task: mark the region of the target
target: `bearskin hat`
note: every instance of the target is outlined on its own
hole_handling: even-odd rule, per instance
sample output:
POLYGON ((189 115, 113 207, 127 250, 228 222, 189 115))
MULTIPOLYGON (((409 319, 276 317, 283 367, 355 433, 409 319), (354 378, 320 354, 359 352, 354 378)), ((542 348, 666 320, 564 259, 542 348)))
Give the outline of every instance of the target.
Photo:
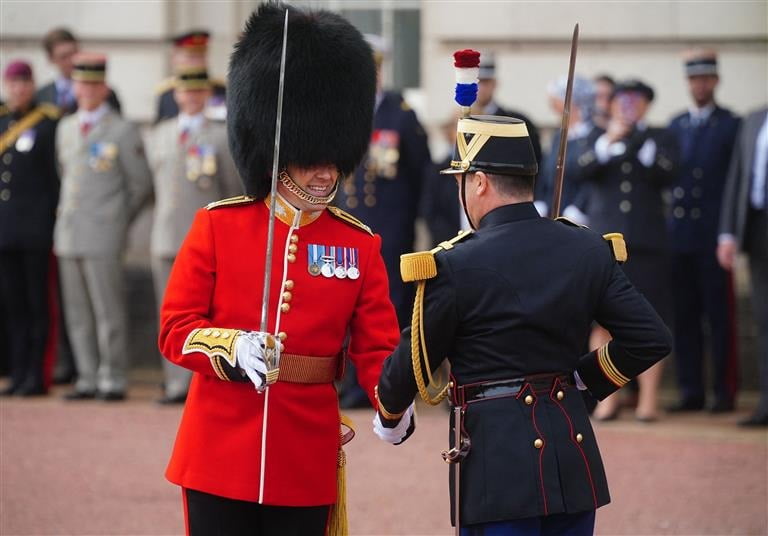
POLYGON ((230 149, 248 194, 260 198, 266 197, 270 190, 285 8, 289 13, 280 150, 280 167, 290 164, 304 166, 333 163, 344 175, 352 173, 366 152, 369 144, 376 90, 376 72, 372 50, 359 31, 341 16, 327 11, 305 11, 286 5, 271 4, 263 4, 251 15, 230 59, 227 95, 227 118, 230 149))

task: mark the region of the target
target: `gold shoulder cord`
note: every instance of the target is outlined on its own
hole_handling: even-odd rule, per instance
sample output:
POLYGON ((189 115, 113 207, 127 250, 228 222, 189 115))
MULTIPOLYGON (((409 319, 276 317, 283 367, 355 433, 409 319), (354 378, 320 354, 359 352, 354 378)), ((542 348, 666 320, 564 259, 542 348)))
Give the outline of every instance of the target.
POLYGON ((435 406, 445 399, 452 383, 446 380, 438 383, 433 378, 429 363, 423 321, 423 305, 426 281, 437 276, 437 268, 434 255, 440 251, 452 249, 456 243, 468 236, 472 233, 463 231, 449 241, 443 242, 430 251, 414 253, 401 256, 401 275, 404 282, 416 282, 416 292, 412 317, 411 346, 411 357, 415 380, 420 396, 427 404, 435 406), (425 367, 429 385, 425 383, 422 372, 425 367), (429 386, 438 392, 435 396, 431 396, 429 386))

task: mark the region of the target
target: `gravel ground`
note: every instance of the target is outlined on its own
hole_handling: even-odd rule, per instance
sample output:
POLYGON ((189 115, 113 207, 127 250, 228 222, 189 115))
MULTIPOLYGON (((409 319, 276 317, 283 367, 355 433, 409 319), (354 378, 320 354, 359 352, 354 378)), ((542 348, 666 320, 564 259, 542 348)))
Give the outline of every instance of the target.
MULTIPOLYGON (((159 408, 150 401, 158 393, 147 385, 133 387, 129 401, 122 403, 60 401, 61 390, 46 399, 0 399, 0 535, 182 535, 181 492, 162 477, 181 413, 180 408, 159 408)), ((597 533, 602 535, 711 534, 768 534, 768 433, 738 429, 734 424, 745 412, 724 416, 668 417, 652 425, 636 423, 628 415, 617 422, 596 425, 614 502, 598 511, 597 533)), ((353 535, 452 535, 448 510, 447 467, 439 455, 447 440, 447 413, 441 409, 421 408, 417 433, 406 443, 396 448, 378 441, 370 431, 371 410, 350 411, 359 431, 348 448, 348 507, 353 535)))

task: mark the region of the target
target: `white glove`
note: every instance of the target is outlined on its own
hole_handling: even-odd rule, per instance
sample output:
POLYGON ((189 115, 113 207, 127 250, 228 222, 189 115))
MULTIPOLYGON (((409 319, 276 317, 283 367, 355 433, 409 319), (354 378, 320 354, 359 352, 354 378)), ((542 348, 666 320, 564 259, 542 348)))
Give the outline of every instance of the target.
POLYGON ((406 410, 397 425, 391 428, 385 427, 381 420, 380 414, 377 411, 373 421, 373 430, 379 439, 396 445, 403 442, 407 437, 412 421, 415 420, 414 403, 412 403, 406 410))
POLYGON ((274 362, 276 367, 279 366, 280 345, 271 334, 256 331, 240 332, 237 338, 235 352, 238 366, 243 369, 257 390, 261 392, 266 388, 268 368, 266 363, 269 353, 274 352, 275 357, 274 362))

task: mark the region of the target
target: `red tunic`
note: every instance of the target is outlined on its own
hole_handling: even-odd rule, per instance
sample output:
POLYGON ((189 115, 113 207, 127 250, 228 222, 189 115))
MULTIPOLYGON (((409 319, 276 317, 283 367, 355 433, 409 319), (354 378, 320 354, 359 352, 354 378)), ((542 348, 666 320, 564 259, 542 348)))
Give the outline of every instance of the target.
MULTIPOLYGON (((258 331, 260 323, 268 208, 265 202, 246 202, 199 211, 175 261, 161 309, 159 346, 166 359, 195 372, 166 476, 172 483, 220 496, 272 505, 301 506, 335 504, 340 422, 337 393, 332 383, 312 384, 277 382, 260 395, 251 383, 228 382, 219 378, 204 352, 181 353, 186 339, 193 329, 209 327, 258 331)), ((315 218, 297 211, 278 197, 268 323, 270 333, 286 332, 284 353, 313 356, 336 356, 349 332, 349 355, 357 369, 358 380, 372 401, 383 361, 396 347, 399 336, 394 308, 389 301, 386 270, 380 254, 381 238, 324 210, 315 218), (309 274, 309 244, 354 248, 358 250, 360 278, 352 279, 309 274), (295 248, 290 248, 290 235, 295 235, 295 248)))

